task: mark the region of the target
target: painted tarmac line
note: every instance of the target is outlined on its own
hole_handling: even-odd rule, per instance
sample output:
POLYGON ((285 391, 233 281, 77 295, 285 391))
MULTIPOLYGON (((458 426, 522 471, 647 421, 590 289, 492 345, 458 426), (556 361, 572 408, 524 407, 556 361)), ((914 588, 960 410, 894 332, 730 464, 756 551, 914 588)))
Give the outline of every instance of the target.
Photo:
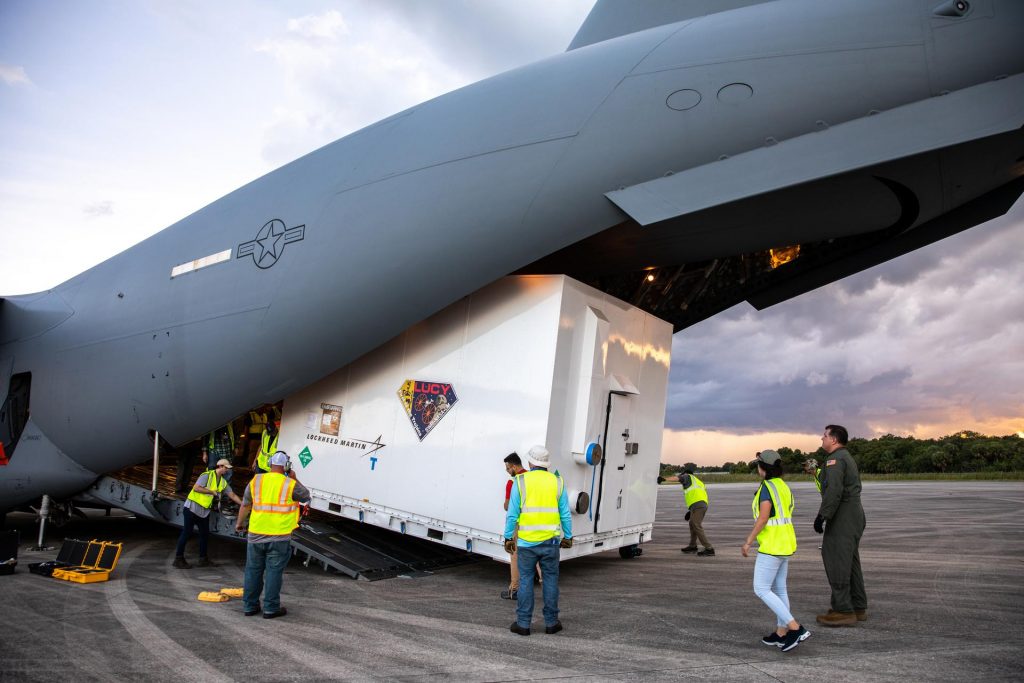
MULTIPOLYGON (((247 618, 242 613, 242 599, 232 599, 225 603, 197 603, 203 609, 197 615, 217 622, 217 631, 226 634, 233 642, 246 644, 239 649, 258 651, 263 658, 275 660, 279 663, 286 660, 294 662, 298 667, 312 669, 315 676, 325 679, 349 679, 368 680, 379 678, 380 673, 307 644, 321 642, 324 633, 287 617, 277 620, 264 620, 261 615, 247 618), (281 638, 281 630, 287 631, 287 638, 281 638)), ((204 590, 217 590, 220 583, 238 585, 239 581, 229 582, 209 581, 206 577, 214 573, 199 576, 192 570, 173 570, 165 579, 185 604, 196 604, 198 592, 204 590)), ((288 594, 282 593, 282 604, 287 603, 288 594)), ((229 571, 235 568, 225 566, 229 571)))
POLYGON ((154 542, 145 542, 121 556, 119 563, 119 578, 110 581, 103 585, 107 601, 113 615, 133 639, 170 671, 174 671, 178 680, 200 683, 211 681, 232 681, 236 680, 200 659, 192 652, 181 646, 148 618, 131 597, 125 578, 131 563, 145 551, 154 542))

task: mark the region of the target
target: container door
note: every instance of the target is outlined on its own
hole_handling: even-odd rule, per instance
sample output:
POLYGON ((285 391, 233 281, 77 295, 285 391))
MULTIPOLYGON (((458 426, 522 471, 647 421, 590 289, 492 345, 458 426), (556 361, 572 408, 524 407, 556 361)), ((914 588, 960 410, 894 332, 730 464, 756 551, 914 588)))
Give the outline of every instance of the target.
POLYGON ((625 470, 627 465, 626 448, 633 440, 631 427, 634 397, 630 394, 615 392, 610 392, 608 396, 607 419, 603 441, 604 457, 599 467, 600 484, 593 532, 612 530, 624 525, 627 518, 626 513, 627 496, 625 490, 628 481, 625 470))

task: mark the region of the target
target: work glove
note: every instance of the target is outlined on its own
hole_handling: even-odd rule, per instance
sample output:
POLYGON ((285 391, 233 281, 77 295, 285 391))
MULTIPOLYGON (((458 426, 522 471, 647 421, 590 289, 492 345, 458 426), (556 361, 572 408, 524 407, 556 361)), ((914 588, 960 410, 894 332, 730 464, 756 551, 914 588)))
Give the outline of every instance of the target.
POLYGON ((822 534, 824 530, 824 518, 820 514, 816 516, 813 525, 814 531, 819 534, 822 534))
POLYGON ((504 549, 507 553, 511 554, 515 551, 515 547, 513 539, 504 539, 504 549))
POLYGON ((563 537, 560 542, 559 547, 567 549, 572 547, 573 543, 573 538, 565 538, 563 537))
POLYGON ((689 511, 687 511, 686 515, 685 513, 684 519, 685 521, 689 521, 691 517, 691 512, 689 511))

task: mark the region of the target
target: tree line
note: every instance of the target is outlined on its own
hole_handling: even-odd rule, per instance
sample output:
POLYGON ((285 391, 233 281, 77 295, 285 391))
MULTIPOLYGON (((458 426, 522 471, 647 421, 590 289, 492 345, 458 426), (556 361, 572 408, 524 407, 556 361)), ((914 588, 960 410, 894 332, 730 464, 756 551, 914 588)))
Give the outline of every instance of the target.
MULTIPOLYGON (((919 439, 888 434, 874 439, 850 438, 847 448, 863 473, 885 474, 906 473, 948 473, 1024 471, 1024 439, 1017 435, 1001 436, 989 436, 967 430, 935 439, 919 439)), ((666 478, 677 474, 688 468, 696 472, 727 472, 737 474, 746 474, 757 470, 754 459, 749 461, 727 462, 720 466, 698 466, 693 463, 678 465, 662 464, 661 476, 666 478)), ((810 458, 816 459, 820 465, 824 464, 825 452, 820 448, 812 452, 804 452, 784 446, 776 449, 782 458, 785 471, 790 473, 803 471, 803 462, 810 458)))

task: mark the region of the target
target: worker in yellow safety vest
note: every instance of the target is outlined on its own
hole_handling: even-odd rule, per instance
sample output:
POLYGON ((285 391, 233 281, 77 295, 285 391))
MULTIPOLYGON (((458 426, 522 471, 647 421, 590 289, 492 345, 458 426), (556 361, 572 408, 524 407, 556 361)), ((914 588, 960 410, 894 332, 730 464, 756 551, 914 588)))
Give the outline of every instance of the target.
POLYGON ((192 567, 184 557, 186 545, 191 536, 194 525, 199 531, 199 559, 196 566, 202 567, 217 566, 208 557, 208 540, 214 500, 219 497, 226 491, 228 497, 240 506, 243 502, 231 489, 227 488, 227 475, 233 467, 228 459, 221 459, 215 464, 214 468, 203 472, 198 478, 187 498, 182 510, 183 518, 183 526, 178 542, 173 567, 187 569, 192 567))
POLYGON ((256 435, 260 435, 266 429, 267 421, 267 417, 265 413, 257 411, 249 411, 249 420, 250 422, 248 430, 249 434, 256 435))
MULTIPOLYGON (((208 433, 203 445, 203 450, 207 469, 214 469, 217 462, 222 459, 233 460, 235 448, 235 435, 231 422, 208 433)), ((233 472, 230 469, 226 476, 229 483, 233 472)))
POLYGON ((688 468, 679 476, 679 480, 684 490, 685 500, 687 511, 684 518, 689 524, 690 534, 689 544, 681 549, 684 554, 696 554, 702 557, 714 556, 715 552, 704 531, 702 524, 709 506, 709 499, 705 485, 699 478, 695 476, 692 469, 688 468), (703 550, 698 551, 698 540, 703 546, 703 550))
POLYGON ((248 413, 248 432, 246 436, 245 449, 246 461, 251 464, 255 462, 260 448, 262 436, 267 427, 268 420, 267 415, 263 410, 253 410, 248 413))
POLYGON ((758 471, 763 480, 752 500, 752 511, 755 522, 740 552, 746 558, 756 538, 759 547, 754 570, 753 591, 776 615, 776 629, 761 639, 762 644, 779 647, 784 652, 790 651, 811 634, 792 616, 786 583, 789 559, 797 550, 797 542, 793 525, 794 499, 789 487, 782 479, 783 469, 780 455, 774 450, 760 451, 757 457, 758 471))
POLYGON ((250 465, 254 472, 267 472, 271 470, 268 461, 271 455, 277 451, 280 421, 278 420, 274 422, 273 430, 269 427, 261 433, 261 445, 256 458, 250 465))
POLYGON ((572 528, 568 497, 563 480, 558 474, 549 472, 550 454, 544 446, 532 446, 528 454, 529 471, 516 476, 509 501, 504 534, 506 552, 516 551, 520 579, 517 594, 516 621, 511 624, 510 630, 520 635, 529 635, 534 605, 534 568, 540 563, 543 586, 545 633, 552 634, 562 630, 558 606, 559 548, 572 548, 572 528), (512 540, 518 526, 517 540, 512 540))
POLYGON ((236 524, 236 531, 241 532, 248 521, 247 550, 243 595, 244 615, 250 617, 261 612, 261 592, 263 617, 268 619, 283 616, 288 612, 280 603, 280 593, 284 569, 291 556, 291 533, 298 525, 300 505, 311 501, 308 489, 298 482, 290 468, 290 460, 285 452, 277 451, 267 460, 271 471, 256 475, 246 488, 236 524))

